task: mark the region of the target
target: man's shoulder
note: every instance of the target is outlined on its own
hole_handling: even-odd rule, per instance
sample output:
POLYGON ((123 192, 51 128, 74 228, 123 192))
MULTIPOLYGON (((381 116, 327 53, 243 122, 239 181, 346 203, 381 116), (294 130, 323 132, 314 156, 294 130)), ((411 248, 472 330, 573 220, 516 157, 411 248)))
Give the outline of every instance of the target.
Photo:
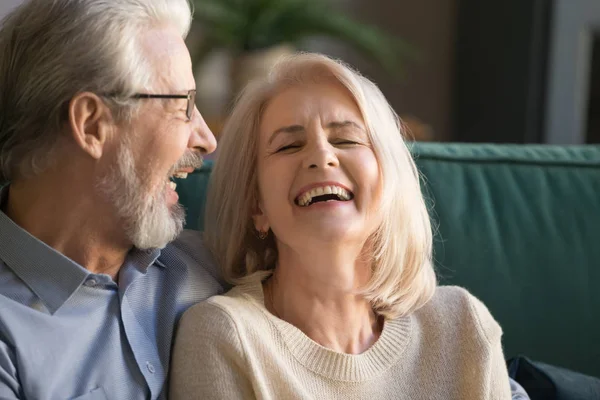
POLYGON ((222 279, 220 269, 210 251, 206 246, 201 232, 190 230, 184 230, 175 240, 167 245, 161 252, 159 260, 166 268, 172 271, 178 271, 183 269, 188 276, 193 280, 197 280, 201 283, 208 283, 207 280, 217 284, 220 289, 212 294, 223 292, 221 288, 226 287, 224 280, 222 279))
POLYGON ((175 248, 185 252, 192 255, 195 254, 201 254, 205 252, 210 254, 209 250, 206 248, 203 237, 203 232, 198 231, 196 230, 184 229, 175 240, 169 243, 165 248, 175 248))

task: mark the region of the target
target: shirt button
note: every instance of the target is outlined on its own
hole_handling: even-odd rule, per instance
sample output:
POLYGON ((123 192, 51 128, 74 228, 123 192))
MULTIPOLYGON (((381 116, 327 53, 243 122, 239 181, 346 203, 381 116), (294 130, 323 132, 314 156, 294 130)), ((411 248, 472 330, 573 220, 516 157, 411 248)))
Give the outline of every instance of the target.
POLYGON ((148 371, 152 374, 154 374, 155 373, 155 369, 152 363, 148 362, 146 362, 146 364, 148 371))
POLYGON ((85 286, 89 287, 93 287, 96 286, 97 282, 95 279, 90 279, 85 282, 85 286))

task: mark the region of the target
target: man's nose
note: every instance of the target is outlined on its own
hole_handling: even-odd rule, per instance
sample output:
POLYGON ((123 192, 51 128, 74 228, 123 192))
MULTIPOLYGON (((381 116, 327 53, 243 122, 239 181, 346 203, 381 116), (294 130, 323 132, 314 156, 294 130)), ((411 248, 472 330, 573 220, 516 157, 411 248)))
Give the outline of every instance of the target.
POLYGON ((216 138, 208 126, 196 106, 192 118, 192 133, 189 140, 188 147, 200 152, 204 155, 214 152, 217 146, 216 138))

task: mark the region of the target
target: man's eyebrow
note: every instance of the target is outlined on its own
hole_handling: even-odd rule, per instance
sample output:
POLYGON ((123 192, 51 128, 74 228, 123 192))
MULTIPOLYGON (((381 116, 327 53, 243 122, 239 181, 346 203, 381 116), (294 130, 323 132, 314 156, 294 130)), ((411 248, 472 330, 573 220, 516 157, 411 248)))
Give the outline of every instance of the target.
POLYGON ((286 126, 279 128, 272 133, 268 142, 269 146, 273 141, 276 136, 281 133, 295 133, 302 132, 306 129, 303 126, 299 125, 289 125, 291 126, 286 126))

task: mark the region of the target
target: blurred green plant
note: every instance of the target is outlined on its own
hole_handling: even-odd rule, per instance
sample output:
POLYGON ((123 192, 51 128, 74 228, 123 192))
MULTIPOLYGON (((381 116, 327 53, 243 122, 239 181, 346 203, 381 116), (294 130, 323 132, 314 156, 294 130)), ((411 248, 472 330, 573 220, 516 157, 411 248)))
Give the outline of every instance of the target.
POLYGON ((287 43, 297 47, 301 41, 310 37, 328 37, 345 43, 377 62, 393 75, 401 72, 403 61, 415 58, 416 54, 414 48, 401 39, 391 36, 374 26, 362 23, 345 15, 335 8, 329 0, 194 0, 194 19, 202 25, 203 39, 200 47, 192 50, 194 57, 194 65, 198 65, 208 53, 220 48, 232 50, 236 55, 287 43))

